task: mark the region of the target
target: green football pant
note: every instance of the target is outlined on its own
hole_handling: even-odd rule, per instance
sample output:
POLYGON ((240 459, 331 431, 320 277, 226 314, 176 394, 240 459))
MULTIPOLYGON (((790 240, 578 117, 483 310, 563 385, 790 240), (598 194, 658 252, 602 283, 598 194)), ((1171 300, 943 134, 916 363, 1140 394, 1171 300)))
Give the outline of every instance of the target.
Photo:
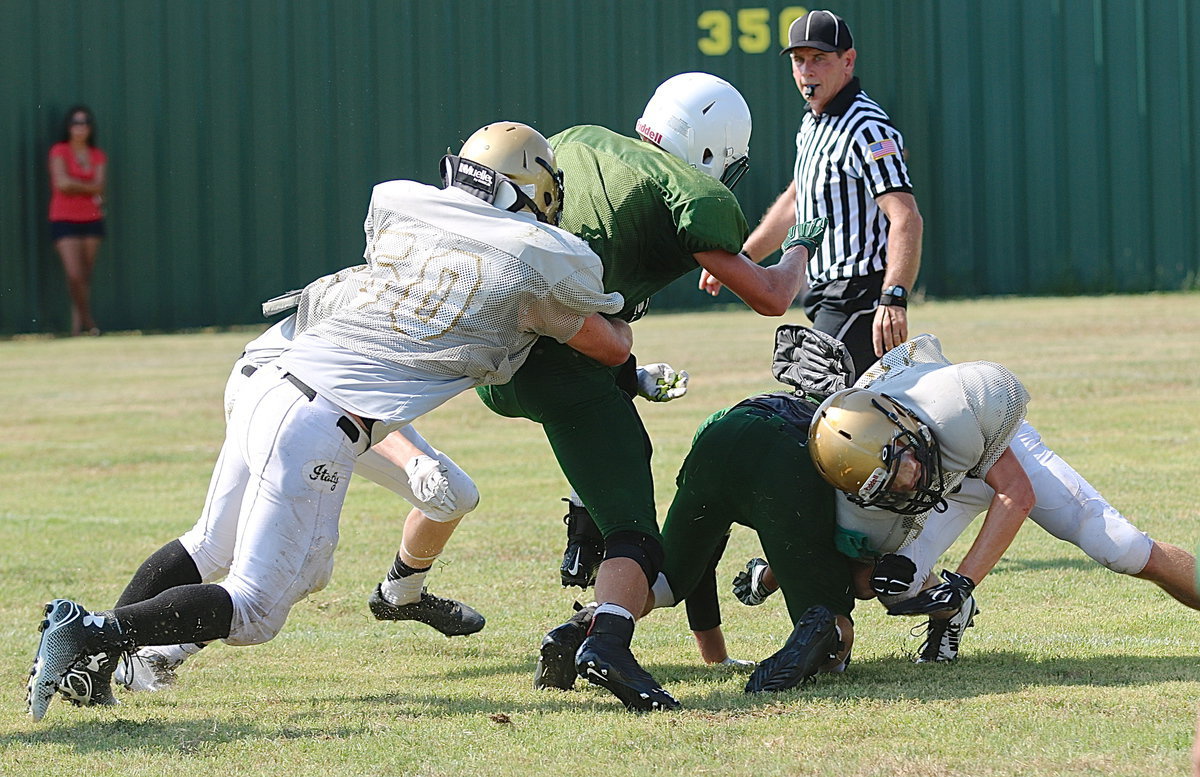
POLYGON ((543 337, 536 342, 527 360, 508 384, 478 387, 477 392, 488 408, 503 416, 526 418, 541 424, 563 474, 588 509, 604 537, 619 532, 633 532, 645 535, 657 543, 661 540, 656 518, 650 462, 649 438, 629 396, 619 389, 615 378, 621 368, 609 368, 552 339, 543 337))

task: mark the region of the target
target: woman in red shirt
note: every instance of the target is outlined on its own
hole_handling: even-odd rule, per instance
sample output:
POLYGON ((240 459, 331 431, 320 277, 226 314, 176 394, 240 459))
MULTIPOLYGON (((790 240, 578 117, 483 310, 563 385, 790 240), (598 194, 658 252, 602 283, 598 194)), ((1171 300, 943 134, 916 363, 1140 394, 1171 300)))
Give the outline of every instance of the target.
POLYGON ((63 264, 72 305, 72 335, 100 333, 92 316, 90 307, 91 279, 97 251, 105 234, 103 202, 107 158, 103 151, 95 146, 96 133, 94 115, 86 106, 77 105, 65 114, 61 139, 50 150, 49 167, 52 190, 49 213, 52 239, 63 264))

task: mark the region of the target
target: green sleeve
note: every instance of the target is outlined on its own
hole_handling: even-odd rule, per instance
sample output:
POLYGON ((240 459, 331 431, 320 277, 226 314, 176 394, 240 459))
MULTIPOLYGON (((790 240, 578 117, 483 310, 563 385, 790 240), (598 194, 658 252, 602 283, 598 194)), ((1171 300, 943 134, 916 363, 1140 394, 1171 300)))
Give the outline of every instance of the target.
POLYGON ((871 546, 868 536, 864 533, 837 526, 835 532, 835 546, 840 553, 852 559, 872 559, 877 558, 879 554, 871 546))

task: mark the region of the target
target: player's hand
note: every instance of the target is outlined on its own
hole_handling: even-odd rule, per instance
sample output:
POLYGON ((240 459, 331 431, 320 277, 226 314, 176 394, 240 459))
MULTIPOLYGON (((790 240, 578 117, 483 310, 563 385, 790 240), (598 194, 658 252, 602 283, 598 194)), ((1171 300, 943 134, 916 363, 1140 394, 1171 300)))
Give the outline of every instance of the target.
POLYGON ((827 218, 821 217, 801 224, 797 224, 790 227, 781 248, 785 253, 791 248, 802 245, 806 247, 810 259, 814 256, 822 241, 824 232, 828 222, 827 218))
POLYGON ((706 270, 702 270, 698 286, 700 290, 706 292, 712 296, 717 296, 723 286, 722 282, 706 270))
POLYGON ((887 596, 894 597, 903 595, 911 589, 916 579, 917 568, 914 562, 909 558, 896 554, 889 553, 882 556, 876 561, 870 582, 872 589, 876 595, 882 597, 887 596))
POLYGON ((667 363, 655 363, 637 367, 637 392, 639 396, 653 402, 667 402, 684 396, 687 391, 689 376, 687 372, 682 370, 677 372, 667 363))
POLYGON ((742 603, 751 606, 761 605, 774 591, 766 587, 763 581, 763 576, 769 567, 764 558, 753 558, 747 562, 745 570, 738 573, 733 579, 733 593, 742 603))
POLYGON ((977 585, 971 578, 944 569, 940 575, 946 582, 925 590, 914 597, 889 606, 887 611, 889 615, 920 615, 949 610, 958 610, 977 585))
POLYGON ((408 461, 404 468, 408 476, 408 482, 415 498, 421 503, 418 507, 428 514, 449 513, 453 511, 456 503, 447 478, 447 468, 438 460, 423 454, 419 454, 408 461))
POLYGON ((757 667, 757 663, 751 660, 737 659, 728 656, 722 661, 712 664, 713 668, 719 668, 731 671, 751 671, 757 667))

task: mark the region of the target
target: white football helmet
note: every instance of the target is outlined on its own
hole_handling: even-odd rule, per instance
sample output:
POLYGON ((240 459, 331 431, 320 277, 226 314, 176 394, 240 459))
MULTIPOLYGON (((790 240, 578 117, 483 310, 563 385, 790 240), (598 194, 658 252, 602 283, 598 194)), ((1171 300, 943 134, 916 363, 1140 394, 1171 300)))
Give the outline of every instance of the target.
POLYGON ((751 116, 747 103, 737 89, 725 80, 707 73, 693 72, 676 75, 662 83, 651 98, 636 125, 639 134, 700 171, 717 179, 731 189, 748 169, 748 148, 751 131, 751 116))

